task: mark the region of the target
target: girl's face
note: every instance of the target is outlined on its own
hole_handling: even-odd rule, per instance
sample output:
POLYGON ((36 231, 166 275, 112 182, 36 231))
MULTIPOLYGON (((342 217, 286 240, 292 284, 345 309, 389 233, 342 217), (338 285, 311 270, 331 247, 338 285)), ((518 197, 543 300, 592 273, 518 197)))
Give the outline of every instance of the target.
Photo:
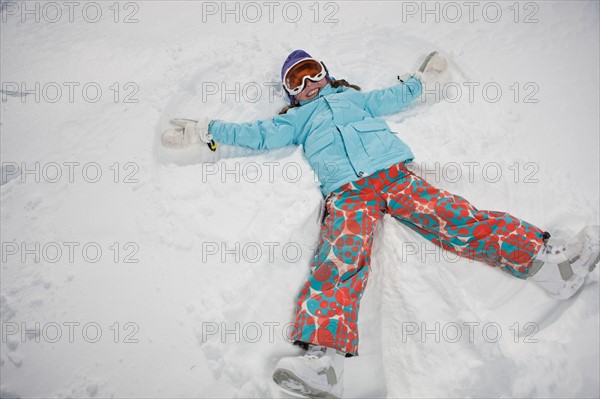
POLYGON ((303 90, 298 94, 295 97, 297 101, 306 101, 315 98, 318 94, 321 88, 322 88, 329 82, 325 77, 319 81, 315 82, 309 79, 306 79, 306 84, 303 90))

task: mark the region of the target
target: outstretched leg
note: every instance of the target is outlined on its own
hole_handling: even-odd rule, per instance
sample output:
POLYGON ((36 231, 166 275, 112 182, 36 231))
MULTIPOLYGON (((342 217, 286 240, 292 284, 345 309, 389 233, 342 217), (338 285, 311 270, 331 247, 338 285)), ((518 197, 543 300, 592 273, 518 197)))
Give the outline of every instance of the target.
POLYGON ((539 228, 504 212, 479 210, 462 197, 431 185, 407 169, 404 177, 383 188, 383 196, 389 213, 401 222, 415 230, 429 240, 445 249, 470 259, 478 260, 499 268, 519 278, 527 278, 534 258, 549 235, 539 228))
POLYGON ((382 201, 378 199, 376 191, 371 187, 356 189, 351 185, 347 185, 329 195, 326 204, 327 215, 321 229, 321 238, 311 266, 311 275, 299 293, 296 303, 296 319, 291 338, 297 344, 302 346, 307 343, 333 348, 355 356, 358 348, 358 319, 359 303, 366 285, 368 276, 373 232, 380 217, 382 201))

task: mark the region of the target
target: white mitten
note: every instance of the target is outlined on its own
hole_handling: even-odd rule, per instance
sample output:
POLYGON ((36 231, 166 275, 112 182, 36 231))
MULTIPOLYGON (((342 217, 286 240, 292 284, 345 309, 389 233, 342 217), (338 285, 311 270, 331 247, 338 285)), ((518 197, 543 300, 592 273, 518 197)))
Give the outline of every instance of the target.
POLYGON ((184 148, 196 143, 202 142, 209 144, 212 140, 212 136, 208 131, 208 126, 211 121, 208 117, 202 117, 197 121, 189 119, 174 119, 170 122, 178 127, 163 132, 162 142, 165 147, 174 148, 184 148))
POLYGON ((438 82, 442 86, 449 82, 449 75, 447 72, 447 60, 437 52, 435 52, 429 55, 419 69, 412 75, 419 79, 421 83, 431 88, 435 87, 438 82))

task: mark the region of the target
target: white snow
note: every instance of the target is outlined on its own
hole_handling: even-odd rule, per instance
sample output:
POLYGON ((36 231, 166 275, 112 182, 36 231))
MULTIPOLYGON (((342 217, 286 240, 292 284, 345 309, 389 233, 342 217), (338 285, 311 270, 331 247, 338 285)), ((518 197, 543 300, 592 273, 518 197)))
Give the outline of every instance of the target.
MULTIPOLYGON (((278 81, 280 66, 288 52, 301 47, 324 61, 335 78, 344 78, 367 91, 396 84, 396 76, 415 70, 426 53, 437 48, 449 59, 454 81, 463 94, 457 101, 427 101, 385 119, 412 148, 420 171, 430 182, 468 198, 477 208, 507 211, 551 232, 559 240, 571 237, 585 225, 599 223, 599 2, 481 2, 474 5, 472 22, 466 2, 426 3, 429 10, 439 9, 440 21, 423 9, 425 3, 376 1, 275 3, 271 21, 266 3, 226 3, 230 10, 240 9, 239 23, 221 2, 141 1, 118 3, 118 24, 113 2, 77 3, 71 22, 67 2, 2 2, 1 30, 1 218, 2 224, 0 397, 282 397, 269 381, 272 369, 280 357, 302 353, 282 338, 293 317, 293 302, 309 271, 312 248, 320 231, 316 222, 322 195, 299 147, 260 153, 221 145, 215 155, 202 145, 186 151, 166 151, 157 143, 170 118, 207 116, 233 122, 270 118, 284 105, 279 87, 269 99, 269 84, 278 81), (488 83, 490 98, 498 86, 503 92, 497 102, 485 101, 482 87, 488 83), (39 81, 41 96, 14 94, 15 87, 33 90, 39 81), (98 102, 91 102, 95 86, 103 89, 98 102), (98 22, 91 24, 96 7, 103 11, 98 22), (473 101, 469 101, 468 84, 475 84, 473 101), (290 22, 296 9, 303 11, 297 22, 290 22), (494 24, 496 6, 501 6, 502 16, 494 24), (58 86, 63 96, 52 103, 58 86), (463 14, 453 23, 457 7, 463 14), (34 14, 21 15, 26 6, 34 14)), ((433 245, 386 216, 375 233, 370 279, 360 307, 360 356, 346 360, 346 397, 599 397, 599 273, 595 269, 581 292, 566 303, 552 300, 538 287, 481 264, 434 251, 433 245)))

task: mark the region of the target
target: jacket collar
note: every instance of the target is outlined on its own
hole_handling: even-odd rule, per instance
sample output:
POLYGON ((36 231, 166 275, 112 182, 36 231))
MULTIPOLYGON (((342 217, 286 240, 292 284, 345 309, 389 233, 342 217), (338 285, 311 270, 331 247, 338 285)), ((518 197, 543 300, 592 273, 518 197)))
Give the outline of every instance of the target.
POLYGON ((314 98, 309 100, 303 101, 299 101, 299 104, 302 105, 306 104, 319 98, 323 96, 331 94, 335 92, 336 90, 332 87, 330 83, 327 83, 319 92, 314 98))

